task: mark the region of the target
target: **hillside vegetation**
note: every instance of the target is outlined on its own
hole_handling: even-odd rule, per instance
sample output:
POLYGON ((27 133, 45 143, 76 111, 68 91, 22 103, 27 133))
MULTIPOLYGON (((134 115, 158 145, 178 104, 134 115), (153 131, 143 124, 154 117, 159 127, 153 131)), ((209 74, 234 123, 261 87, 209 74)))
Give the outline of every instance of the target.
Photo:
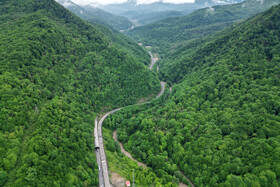
POLYGON ((115 29, 119 31, 120 30, 125 30, 132 27, 133 25, 133 24, 129 19, 122 16, 117 15, 113 14, 110 13, 98 8, 94 8, 90 6, 85 6, 87 7, 83 7, 92 15, 98 17, 103 20, 109 25, 113 27, 115 29))
POLYGON ((218 6, 210 7, 198 10, 188 15, 180 17, 170 18, 139 27, 129 31, 126 34, 132 37, 139 42, 143 43, 146 45, 153 46, 157 51, 166 56, 171 51, 173 51, 180 47, 185 45, 194 40, 204 38, 202 37, 208 36, 222 30, 231 25, 247 18, 257 13, 262 12, 266 10, 273 5, 278 4, 280 1, 278 0, 266 0, 262 1, 252 0, 248 0, 238 4, 218 6))
POLYGON ((180 59, 171 71, 170 80, 177 80, 176 75, 180 76, 181 83, 174 85, 170 94, 167 90, 164 96, 159 100, 148 105, 127 108, 112 116, 106 121, 106 126, 112 130, 117 129, 119 140, 123 142, 125 148, 138 160, 146 163, 160 177, 166 182, 183 180, 180 170, 197 186, 280 186, 280 179, 280 84, 280 6, 276 6, 265 12, 256 16, 234 28, 234 30, 214 38, 195 52, 180 59))
POLYGON ((87 21, 92 24, 97 28, 106 36, 110 43, 114 43, 114 45, 115 45, 129 53, 143 63, 147 65, 150 63, 150 57, 146 49, 140 46, 132 39, 118 32, 119 29, 126 29, 131 27, 132 23, 130 22, 127 26, 120 28, 116 28, 113 24, 120 25, 118 26, 124 25, 118 21, 114 21, 111 19, 118 19, 118 16, 110 14, 106 12, 99 9, 97 10, 91 7, 82 7, 68 0, 58 0, 59 3, 65 6, 69 10, 81 18, 87 21), (108 16, 103 16, 103 14, 105 14, 108 16), (101 13, 98 12, 100 11, 101 13))
MULTIPOLYGON (((158 78, 145 67, 147 55, 141 59, 135 58, 132 54, 133 49, 128 50, 104 35, 100 27, 96 27, 82 20, 52 0, 1 0, 0 8, 0 105, 0 186, 98 186, 98 171, 94 151, 93 129, 96 113, 113 108, 135 103, 141 98, 149 96, 161 90, 158 78)), ((120 41, 129 46, 129 41, 120 41)))

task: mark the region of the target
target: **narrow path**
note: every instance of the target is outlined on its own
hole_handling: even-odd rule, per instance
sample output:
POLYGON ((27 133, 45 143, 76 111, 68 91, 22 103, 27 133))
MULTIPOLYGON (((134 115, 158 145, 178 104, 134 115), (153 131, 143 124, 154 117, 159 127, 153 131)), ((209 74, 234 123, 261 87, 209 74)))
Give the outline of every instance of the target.
POLYGON ((147 167, 147 165, 143 163, 139 162, 133 158, 131 154, 125 150, 122 143, 118 141, 117 135, 117 131, 116 129, 113 133, 113 136, 114 140, 118 142, 121 148, 121 152, 123 153, 128 157, 134 161, 137 162, 138 166, 147 167))
MULTIPOLYGON (((144 163, 140 162, 133 158, 131 154, 124 149, 123 144, 119 141, 118 140, 117 135, 117 131, 116 129, 113 133, 113 137, 116 142, 118 142, 118 144, 119 144, 121 148, 121 152, 134 161, 137 162, 137 163, 139 167, 143 166, 141 167, 146 167, 148 166, 144 163)), ((188 181, 190 185, 190 186, 195 187, 194 185, 188 177, 181 171, 180 170, 181 175, 188 180, 188 181)), ((181 182, 179 184, 180 187, 187 187, 187 185, 181 182)))
POLYGON ((134 24, 132 27, 131 25, 131 27, 124 30, 120 30, 119 32, 123 32, 131 30, 135 28, 134 24))
POLYGON ((187 176, 181 171, 180 172, 184 178, 186 178, 192 187, 196 187, 195 186, 187 176))

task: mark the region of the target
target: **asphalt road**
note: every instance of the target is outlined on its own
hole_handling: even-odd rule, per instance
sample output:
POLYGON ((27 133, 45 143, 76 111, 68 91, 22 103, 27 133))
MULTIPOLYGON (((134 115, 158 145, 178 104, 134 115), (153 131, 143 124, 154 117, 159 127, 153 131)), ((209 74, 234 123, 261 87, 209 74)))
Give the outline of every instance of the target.
MULTIPOLYGON (((97 162, 99 169, 99 181, 100 187, 111 187, 110 181, 109 178, 109 174, 108 165, 105 152, 102 135, 102 125, 107 116, 118 111, 122 109, 123 108, 118 108, 107 113, 101 118, 99 122, 98 123, 97 118, 95 121, 95 125, 97 125, 97 138, 95 134, 94 137, 99 139, 99 149, 98 149, 95 151, 97 160, 97 162)), ((155 59, 150 51, 149 53, 151 57, 151 64, 149 68, 150 69, 152 69, 153 66, 157 60, 156 57, 155 59)), ((157 96, 156 98, 158 98, 164 93, 165 87, 165 82, 161 82, 161 91, 157 96)))
MULTIPOLYGON (((109 179, 109 174, 108 165, 105 152, 102 135, 102 126, 103 122, 106 118, 109 115, 116 112, 122 108, 118 108, 107 113, 103 116, 97 124, 98 137, 99 143, 99 150, 96 151, 96 155, 97 157, 99 156, 99 164, 97 159, 97 162, 100 167, 99 174, 99 181, 100 187, 111 187, 109 179), (99 155, 98 154, 99 152, 99 155)), ((97 138, 96 136, 95 138, 97 138)))
MULTIPOLYGON (((118 108, 107 113, 102 117, 98 123, 97 122, 94 124, 97 124, 97 131, 99 142, 99 146, 100 146, 99 150, 96 150, 96 152, 97 162, 100 167, 99 174, 99 179, 100 187, 111 187, 110 181, 109 178, 109 174, 108 165, 105 152, 102 135, 102 125, 107 116, 116 112, 122 109, 123 108, 118 108)), ((156 98, 158 98, 164 93, 165 87, 165 82, 161 82, 161 90, 159 94, 158 94, 156 98)), ((95 138, 97 138, 96 136, 95 138)))
POLYGON ((156 98, 158 99, 164 92, 165 88, 165 84, 167 83, 164 82, 160 82, 161 84, 161 91, 157 96, 156 98))
POLYGON ((96 158, 98 166, 99 172, 99 181, 100 187, 104 187, 104 181, 103 172, 101 172, 102 170, 101 162, 100 153, 98 149, 94 152, 96 153, 96 158))
POLYGON ((149 68, 151 71, 154 65, 157 61, 158 59, 154 57, 152 53, 149 51, 149 54, 151 58, 151 63, 149 67, 149 68))

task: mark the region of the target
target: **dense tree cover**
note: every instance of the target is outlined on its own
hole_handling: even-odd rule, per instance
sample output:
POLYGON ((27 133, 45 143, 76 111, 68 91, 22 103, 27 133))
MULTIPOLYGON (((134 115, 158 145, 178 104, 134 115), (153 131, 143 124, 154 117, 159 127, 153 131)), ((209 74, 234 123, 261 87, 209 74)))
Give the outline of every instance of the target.
POLYGON ((95 158, 92 132, 96 113, 105 107, 112 108, 134 103, 139 99, 158 92, 161 88, 157 77, 142 63, 143 59, 136 59, 132 54, 103 34, 101 30, 82 20, 52 0, 1 0, 0 5, 0 101, 0 185, 13 186, 98 186, 98 170, 95 158))
POLYGON ((132 27, 133 25, 133 24, 128 18, 114 14, 112 14, 108 12, 98 8, 95 8, 91 6, 88 6, 84 7, 89 13, 97 17, 98 17, 103 20, 109 25, 113 27, 115 29, 119 31, 120 30, 125 30, 132 27))
POLYGON ((162 186, 168 187, 177 186, 176 183, 176 178, 174 183, 170 182, 163 185, 163 179, 157 177, 155 173, 153 172, 151 168, 147 168, 139 167, 136 162, 135 162, 126 156, 122 153, 121 152, 119 144, 112 139, 112 131, 106 128, 103 128, 103 135, 106 152, 106 155, 110 172, 115 172, 119 174, 123 177, 132 182, 133 180, 133 171, 134 169, 135 185, 140 187, 155 186, 159 187, 162 186))
MULTIPOLYGON (((280 179, 280 101, 280 37, 280 6, 276 6, 262 14, 254 17, 240 25, 230 32, 214 39, 191 56, 183 57, 176 68, 182 69, 183 81, 173 87, 171 94, 166 91, 165 95, 158 101, 145 105, 126 108, 111 116, 106 122, 108 128, 117 129, 119 140, 123 142, 126 149, 137 159, 148 164, 158 176, 168 181, 168 177, 183 172, 197 186, 280 186, 280 179)), ((173 69, 175 75, 180 71, 173 69)))
POLYGON ((132 39, 131 38, 124 35, 119 32, 109 28, 107 26, 92 22, 89 23, 91 23, 100 30, 102 31, 102 33, 106 35, 109 40, 110 43, 114 43, 114 45, 118 48, 122 48, 126 53, 130 53, 130 55, 134 56, 136 59, 146 65, 149 65, 150 63, 150 57, 148 51, 137 43, 132 39))
POLYGON ((264 11, 273 5, 278 4, 280 1, 278 0, 268 0, 260 1, 252 0, 248 0, 238 4, 218 6, 216 6, 209 8, 200 9, 188 15, 180 17, 172 18, 156 22, 136 28, 127 32, 127 36, 128 35, 134 38, 134 39, 147 45, 153 46, 159 52, 163 55, 168 55, 169 52, 175 50, 181 46, 184 46, 190 42, 196 39, 201 39, 201 38, 215 33, 222 30, 227 27, 233 24, 249 17, 259 12, 264 11))
MULTIPOLYGON (((66 2, 68 6, 65 7, 68 9, 78 16, 92 24, 100 30, 109 40, 109 42, 113 43, 116 45, 118 45, 117 48, 122 48, 135 57, 140 61, 145 64, 148 65, 150 61, 150 57, 148 53, 144 48, 140 46, 132 39, 124 35, 117 31, 117 30, 121 29, 125 29, 131 27, 132 25, 130 24, 126 26, 124 27, 126 28, 120 28, 118 29, 113 26, 110 25, 110 23, 117 22, 119 26, 123 24, 118 23, 120 21, 112 21, 112 20, 108 18, 104 20, 103 21, 102 14, 103 13, 96 15, 89 11, 93 8, 89 7, 81 7, 68 0, 59 0, 58 2, 65 5, 64 3, 66 2)), ((114 19, 118 19, 118 17, 111 15, 114 19)))

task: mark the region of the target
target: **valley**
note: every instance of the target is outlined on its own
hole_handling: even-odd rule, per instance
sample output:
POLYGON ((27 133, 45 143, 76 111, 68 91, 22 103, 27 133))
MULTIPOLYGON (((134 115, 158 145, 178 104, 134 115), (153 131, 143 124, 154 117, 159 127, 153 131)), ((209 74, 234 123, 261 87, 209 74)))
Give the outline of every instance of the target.
POLYGON ((2 0, 0 6, 0 186, 98 186, 103 187, 124 186, 126 181, 137 187, 158 186, 170 187, 203 186, 245 186, 280 186, 280 11, 280 0, 251 0, 231 2, 227 1, 206 1, 201 0, 190 3, 175 4, 174 1, 145 3, 136 0, 113 4, 96 4, 67 0, 2 0))
MULTIPOLYGON (((97 163, 99 168, 99 177, 100 185, 103 186, 110 186, 109 173, 108 166, 108 162, 106 158, 102 134, 102 125, 105 119, 111 114, 113 114, 122 109, 123 108, 118 108, 106 113, 102 117, 99 121, 96 117, 95 121, 95 125, 94 134, 95 141, 99 141, 95 143, 95 151, 97 159, 97 163)), ((131 154, 126 151, 125 150, 120 142, 121 151, 128 157, 137 163, 139 167, 147 167, 146 164, 140 163, 142 162, 137 162, 131 155, 131 154)), ((161 89, 160 93, 155 97, 158 98, 164 93, 165 89, 165 82, 161 82, 161 89)), ((156 57, 155 59, 153 55, 149 50, 149 53, 151 57, 151 63, 149 67, 151 71, 152 67, 156 61, 156 57)), ((116 142, 117 140, 118 142, 116 131, 114 131, 113 136, 116 142)), ((149 101, 147 102, 143 103, 139 103, 136 105, 149 103, 149 101)))
MULTIPOLYGON (((256 167, 264 169, 265 165, 252 166, 257 154, 265 162, 271 162, 278 165, 279 161, 271 160, 266 158, 274 158, 275 152, 266 152, 267 156, 263 156, 260 146, 258 154, 248 147, 251 141, 254 146, 258 146, 255 141, 273 141, 274 146, 270 150, 277 150, 279 133, 275 133, 271 138, 260 138, 264 128, 271 123, 270 120, 275 121, 268 129, 275 129, 279 124, 278 102, 272 97, 280 97, 272 92, 261 87, 270 83, 260 85, 259 81, 255 82, 253 77, 249 78, 246 72, 251 72, 261 80, 263 75, 259 70, 255 69, 260 59, 267 59, 267 55, 272 55, 275 59, 273 67, 278 67, 278 53, 263 53, 263 46, 261 41, 266 32, 271 32, 269 36, 273 38, 272 33, 279 33, 278 26, 268 28, 260 23, 264 23, 266 15, 272 13, 274 21, 268 23, 279 25, 275 21, 278 15, 277 8, 267 14, 255 16, 241 24, 237 24, 232 31, 226 30, 220 34, 208 39, 193 51, 186 50, 190 53, 181 52, 182 57, 178 59, 173 54, 173 59, 160 63, 166 63, 168 71, 164 78, 170 83, 178 83, 172 87, 172 94, 160 103, 146 107, 137 107, 128 109, 110 117, 106 127, 118 133, 118 139, 123 145, 124 149, 130 153, 132 157, 144 163, 159 175, 164 176, 168 179, 168 174, 173 173, 179 176, 181 170, 171 170, 169 165, 176 163, 177 167, 182 169, 183 173, 188 174, 196 186, 202 186, 206 184, 213 186, 218 182, 225 185, 230 184, 234 186, 250 186, 250 184, 257 183, 263 186, 270 184, 277 186, 277 178, 273 178, 274 182, 263 183, 258 177, 263 177, 273 170, 272 174, 277 171, 276 166, 264 171, 253 169, 256 167), (258 110, 250 108, 255 104, 260 108, 266 107, 268 100, 262 99, 264 103, 257 104, 264 93, 271 95, 272 108, 266 108, 266 117, 261 118, 258 110), (246 165, 251 165, 251 169, 245 170, 233 170, 246 165), (255 100, 248 101, 244 98, 250 93, 255 100), (247 87, 237 86, 241 80, 246 82, 247 87), (251 123, 259 124, 243 126, 242 120, 251 123), (240 58, 249 54, 256 55, 254 59, 251 55, 246 60, 240 58), (224 174, 224 167, 231 167, 227 172, 227 178, 224 174), (251 106, 246 109, 242 106, 246 103, 251 106), (250 52, 253 45, 258 51, 250 52), (246 37, 254 38, 251 44, 246 37), (243 44, 236 38, 243 38, 243 44), (182 78, 170 78, 174 76, 182 76, 182 78), (225 113, 230 115, 225 119, 225 113), (252 131, 244 130, 250 127, 252 131), (240 161, 237 167, 236 160, 240 161), (247 179, 248 175, 254 178, 247 179), (233 89, 229 94, 228 89, 233 89), (248 158, 252 154, 256 156, 248 158), (193 177, 199 173, 199 177, 193 177), (240 134, 246 136, 241 138, 240 134), (234 58, 229 60, 229 56, 234 58), (251 89, 255 90, 253 94, 251 89), (247 172, 252 174, 245 174, 247 172)), ((264 64, 262 69, 269 71, 274 80, 278 81, 278 77, 274 77, 277 73, 264 64)), ((278 44, 270 40, 271 48, 277 48, 278 44)), ((279 88, 274 87, 277 93, 279 88)), ((163 67, 160 71, 165 71, 163 67)))

